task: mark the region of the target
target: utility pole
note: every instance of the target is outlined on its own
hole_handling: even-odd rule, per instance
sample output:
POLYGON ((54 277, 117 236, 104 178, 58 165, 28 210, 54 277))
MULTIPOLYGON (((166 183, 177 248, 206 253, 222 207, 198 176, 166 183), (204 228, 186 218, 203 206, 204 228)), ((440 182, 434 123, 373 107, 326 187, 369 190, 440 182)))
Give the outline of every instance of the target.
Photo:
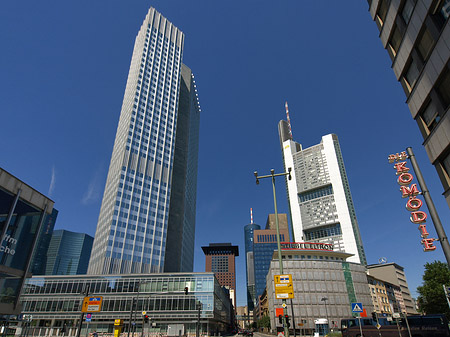
MULTIPOLYGON (((275 177, 280 176, 284 176, 288 175, 288 179, 291 180, 291 168, 288 168, 288 172, 276 174, 274 169, 271 169, 271 175, 259 176, 256 170, 254 173, 256 180, 256 184, 259 185, 259 179, 268 178, 272 178, 273 195, 274 201, 275 219, 277 236, 277 243, 278 255, 280 274, 283 274, 283 267, 281 249, 280 236, 278 216, 276 196, 275 181, 275 177)), ((289 329, 287 323, 286 317, 288 314, 287 308, 286 299, 282 299, 283 307, 283 312, 284 314, 282 319, 284 328, 285 337, 289 337, 289 329)), ((294 328, 295 331, 295 325, 294 328)))
POLYGON ((79 323, 76 337, 80 337, 81 333, 81 330, 84 317, 83 306, 84 301, 84 297, 86 297, 89 295, 90 285, 91 284, 86 284, 85 287, 84 291, 80 294, 84 295, 83 297, 81 309, 81 314, 79 319, 79 323))

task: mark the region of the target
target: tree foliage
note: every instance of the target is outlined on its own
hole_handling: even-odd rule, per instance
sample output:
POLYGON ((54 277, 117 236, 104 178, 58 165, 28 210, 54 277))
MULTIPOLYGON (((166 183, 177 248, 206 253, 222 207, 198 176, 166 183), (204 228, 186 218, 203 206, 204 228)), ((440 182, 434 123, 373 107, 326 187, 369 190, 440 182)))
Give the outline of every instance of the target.
POLYGON ((267 316, 263 316, 260 320, 258 320, 257 324, 258 328, 265 328, 270 329, 270 317, 266 315, 267 316))
POLYGON ((419 294, 418 300, 419 310, 420 311, 425 314, 445 314, 450 319, 450 310, 444 293, 443 285, 450 288, 450 270, 446 263, 435 261, 432 263, 425 263, 425 271, 423 277, 423 284, 416 289, 419 294))

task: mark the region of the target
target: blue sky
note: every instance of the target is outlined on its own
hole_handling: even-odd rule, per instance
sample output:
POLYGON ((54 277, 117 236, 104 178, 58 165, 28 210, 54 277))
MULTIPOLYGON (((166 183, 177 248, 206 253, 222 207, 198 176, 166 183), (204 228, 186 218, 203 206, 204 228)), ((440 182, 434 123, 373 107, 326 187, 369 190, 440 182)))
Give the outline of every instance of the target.
MULTIPOLYGON (((448 233, 449 209, 442 195, 443 190, 422 146, 422 138, 405 102, 405 96, 391 69, 391 62, 379 39, 376 25, 371 19, 366 1, 293 1, 206 1, 138 1, 101 0, 97 1, 4 1, 0 6, 0 109, 3 127, 0 135, 1 167, 54 200, 59 211, 56 227, 94 235, 135 38, 149 7, 153 6, 185 33, 184 61, 195 74, 202 109, 199 162, 195 263, 195 271, 204 271, 204 257, 201 247, 212 242, 230 242, 240 247, 240 255, 237 259, 237 305, 245 305, 244 235, 243 227, 250 222, 250 208, 253 208, 254 222, 264 226, 268 214, 273 212, 272 188, 269 179, 256 186, 253 171, 268 175, 272 167, 279 173, 283 168, 277 126, 278 121, 285 118, 284 102, 288 100, 294 139, 305 147, 317 144, 323 135, 334 132, 339 138, 368 262, 376 263, 382 256, 403 266, 412 292, 420 285, 424 263, 436 260, 445 261, 440 248, 430 253, 423 253, 417 226, 411 223, 397 184, 394 170, 387 160, 389 154, 413 147, 444 226, 448 233)), ((279 212, 288 212, 284 180, 277 181, 279 212)), ((433 238, 437 236, 430 221, 427 228, 433 238)))

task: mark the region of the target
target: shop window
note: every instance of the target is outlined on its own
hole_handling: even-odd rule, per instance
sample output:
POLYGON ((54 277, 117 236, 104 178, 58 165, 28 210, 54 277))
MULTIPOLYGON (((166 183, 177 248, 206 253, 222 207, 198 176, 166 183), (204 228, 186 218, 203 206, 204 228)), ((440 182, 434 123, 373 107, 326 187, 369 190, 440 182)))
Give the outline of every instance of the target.
POLYGON ((434 129, 438 123, 440 119, 440 117, 438 111, 433 103, 434 102, 430 102, 425 109, 421 114, 422 121, 423 121, 427 129, 427 135, 429 135, 434 129))
POLYGON ((426 26, 425 28, 422 32, 418 40, 419 41, 416 48, 423 62, 427 60, 430 53, 434 44, 435 44, 435 41, 428 28, 426 26))
POLYGON ((392 60, 394 59, 397 53, 403 38, 403 35, 399 28, 398 24, 394 24, 392 31, 391 37, 388 44, 388 48, 389 56, 390 54, 392 60))
POLYGON ((440 100, 441 101, 444 113, 449 108, 450 102, 450 72, 447 65, 447 68, 445 69, 440 81, 438 85, 436 85, 436 90, 439 96, 440 100))
POLYGON ((379 4, 378 10, 376 16, 376 22, 379 29, 381 32, 382 27, 383 27, 388 10, 390 2, 390 0, 381 0, 379 4))
POLYGON ((406 0, 403 5, 403 7, 401 10, 401 15, 405 23, 408 24, 409 22, 417 0, 406 0))

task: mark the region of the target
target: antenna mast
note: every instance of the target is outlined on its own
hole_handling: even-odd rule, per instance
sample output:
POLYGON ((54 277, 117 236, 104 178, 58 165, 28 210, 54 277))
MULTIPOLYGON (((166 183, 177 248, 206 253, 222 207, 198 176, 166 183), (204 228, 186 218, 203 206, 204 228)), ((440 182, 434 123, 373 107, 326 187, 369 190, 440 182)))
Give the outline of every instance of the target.
POLYGON ((252 225, 253 223, 253 219, 252 208, 250 208, 251 222, 252 225))
POLYGON ((289 113, 288 104, 286 100, 285 105, 286 112, 287 118, 287 120, 289 128, 289 134, 291 139, 293 139, 292 133, 290 120, 289 113))

